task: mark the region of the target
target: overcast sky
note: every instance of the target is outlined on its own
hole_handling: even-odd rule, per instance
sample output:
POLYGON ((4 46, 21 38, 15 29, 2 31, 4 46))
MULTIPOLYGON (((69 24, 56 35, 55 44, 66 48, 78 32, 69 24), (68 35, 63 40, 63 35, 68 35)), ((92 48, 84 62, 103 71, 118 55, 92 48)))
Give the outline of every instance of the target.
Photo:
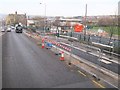
POLYGON ((85 4, 87 4, 88 8, 87 7, 88 11, 87 15, 89 16, 92 15, 113 15, 119 13, 117 12, 118 10, 118 3, 120 0, 0 0, 0 13, 5 14, 14 13, 16 11, 19 13, 26 13, 28 15, 45 15, 45 3, 46 5, 46 15, 49 16, 84 16, 85 14, 85 4), (43 4, 40 4, 41 3, 43 4))

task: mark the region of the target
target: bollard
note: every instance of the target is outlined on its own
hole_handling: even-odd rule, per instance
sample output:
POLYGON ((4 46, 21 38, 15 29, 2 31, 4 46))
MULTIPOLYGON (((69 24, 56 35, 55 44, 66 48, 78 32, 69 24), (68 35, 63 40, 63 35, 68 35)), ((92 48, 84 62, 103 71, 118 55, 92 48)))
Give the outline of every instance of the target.
POLYGON ((100 79, 97 75, 93 74, 92 76, 96 81, 100 81, 100 79))
POLYGON ((60 60, 63 61, 64 61, 64 52, 62 50, 60 60))
POLYGON ((44 39, 42 39, 42 43, 44 43, 44 39))
POLYGON ((42 48, 44 48, 45 47, 44 42, 44 38, 42 38, 42 48))
POLYGON ((45 47, 43 42, 42 44, 42 48, 44 48, 45 47))

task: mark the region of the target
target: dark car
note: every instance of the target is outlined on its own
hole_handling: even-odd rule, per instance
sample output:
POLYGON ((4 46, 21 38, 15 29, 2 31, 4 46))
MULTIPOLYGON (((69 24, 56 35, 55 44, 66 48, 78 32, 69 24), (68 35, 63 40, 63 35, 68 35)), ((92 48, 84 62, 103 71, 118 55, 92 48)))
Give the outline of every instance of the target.
POLYGON ((22 33, 23 29, 21 25, 17 25, 19 26, 16 26, 16 31, 15 29, 16 33, 22 33))

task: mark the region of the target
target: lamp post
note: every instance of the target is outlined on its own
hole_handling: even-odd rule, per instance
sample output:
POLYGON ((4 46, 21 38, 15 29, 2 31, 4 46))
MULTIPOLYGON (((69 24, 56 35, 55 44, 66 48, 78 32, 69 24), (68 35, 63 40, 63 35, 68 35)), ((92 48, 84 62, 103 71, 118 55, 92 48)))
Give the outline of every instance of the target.
POLYGON ((110 59, 114 58, 113 57, 114 50, 114 46, 115 38, 114 41, 109 43, 112 45, 110 49, 110 57, 111 55, 110 59))
POLYGON ((84 42, 86 39, 86 26, 87 14, 87 5, 86 3, 85 12, 85 24, 84 35, 84 42))
POLYGON ((72 37, 72 25, 70 28, 71 32, 70 33, 70 37, 72 37))
MULTIPOLYGON (((45 20, 46 16, 46 3, 44 3, 44 8, 45 8, 44 13, 45 17, 44 15, 44 37, 45 35, 45 31, 46 27, 45 29, 46 25, 46 18, 45 20)), ((39 3, 42 4, 43 4, 43 3, 39 3)))
POLYGON ((101 49, 100 48, 97 52, 99 53, 98 61, 99 59, 99 62, 102 57, 101 54, 102 56, 101 52, 101 49))

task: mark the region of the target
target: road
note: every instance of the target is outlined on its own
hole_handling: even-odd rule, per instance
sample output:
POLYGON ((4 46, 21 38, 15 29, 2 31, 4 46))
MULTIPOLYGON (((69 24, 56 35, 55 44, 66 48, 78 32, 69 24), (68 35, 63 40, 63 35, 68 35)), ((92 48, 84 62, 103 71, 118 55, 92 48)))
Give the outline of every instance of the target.
POLYGON ((38 47, 34 41, 23 34, 19 34, 14 32, 6 32, 8 33, 4 34, 2 38, 3 38, 2 45, 3 50, 2 55, 3 53, 2 67, 3 72, 2 75, 3 75, 2 80, 2 87, 5 88, 40 88, 57 87, 62 88, 60 87, 81 88, 94 88, 109 87, 113 87, 105 83, 102 83, 102 85, 92 79, 87 77, 88 76, 83 76, 83 74, 80 74, 74 67, 72 68, 67 65, 66 64, 65 62, 61 62, 58 57, 49 50, 45 49, 41 49, 39 46, 38 47))
MULTIPOLYGON (((86 47, 81 45, 80 43, 78 44, 78 42, 73 42, 73 46, 75 46, 75 47, 72 47, 72 49, 71 50, 73 51, 71 53, 73 53, 75 55, 79 56, 80 58, 83 58, 83 59, 87 60, 95 64, 99 65, 100 67, 97 68, 103 67, 115 73, 120 74, 118 71, 118 67, 120 67, 120 64, 119 63, 115 63, 118 62, 118 61, 115 62, 114 60, 105 60, 105 59, 101 59, 99 60, 100 57, 103 57, 103 55, 102 55, 99 57, 99 53, 96 51, 96 52, 92 52, 92 49, 91 52, 86 52, 87 51, 87 48, 85 48, 86 47), (77 47, 76 49, 75 47, 77 47), (114 61, 114 62, 113 61, 114 61)), ((56 41, 59 41, 61 45, 65 46, 65 47, 71 48, 70 43, 67 39, 62 39, 62 38, 55 39, 54 37, 48 37, 49 39, 56 40, 56 41)), ((104 56, 105 57, 107 58, 107 56, 104 56)), ((114 59, 114 58, 113 58, 114 59)))
MULTIPOLYGON (((72 53, 84 59, 96 64, 109 70, 115 73, 119 74, 118 69, 118 68, 120 65, 113 62, 108 61, 109 63, 110 64, 105 63, 102 59, 100 62, 99 57, 89 54, 89 51, 88 53, 74 48, 72 48, 72 53)), ((63 44, 62 45, 66 46, 70 48, 71 47, 63 44)), ((105 61, 106 61, 106 60, 105 59, 105 61)))

